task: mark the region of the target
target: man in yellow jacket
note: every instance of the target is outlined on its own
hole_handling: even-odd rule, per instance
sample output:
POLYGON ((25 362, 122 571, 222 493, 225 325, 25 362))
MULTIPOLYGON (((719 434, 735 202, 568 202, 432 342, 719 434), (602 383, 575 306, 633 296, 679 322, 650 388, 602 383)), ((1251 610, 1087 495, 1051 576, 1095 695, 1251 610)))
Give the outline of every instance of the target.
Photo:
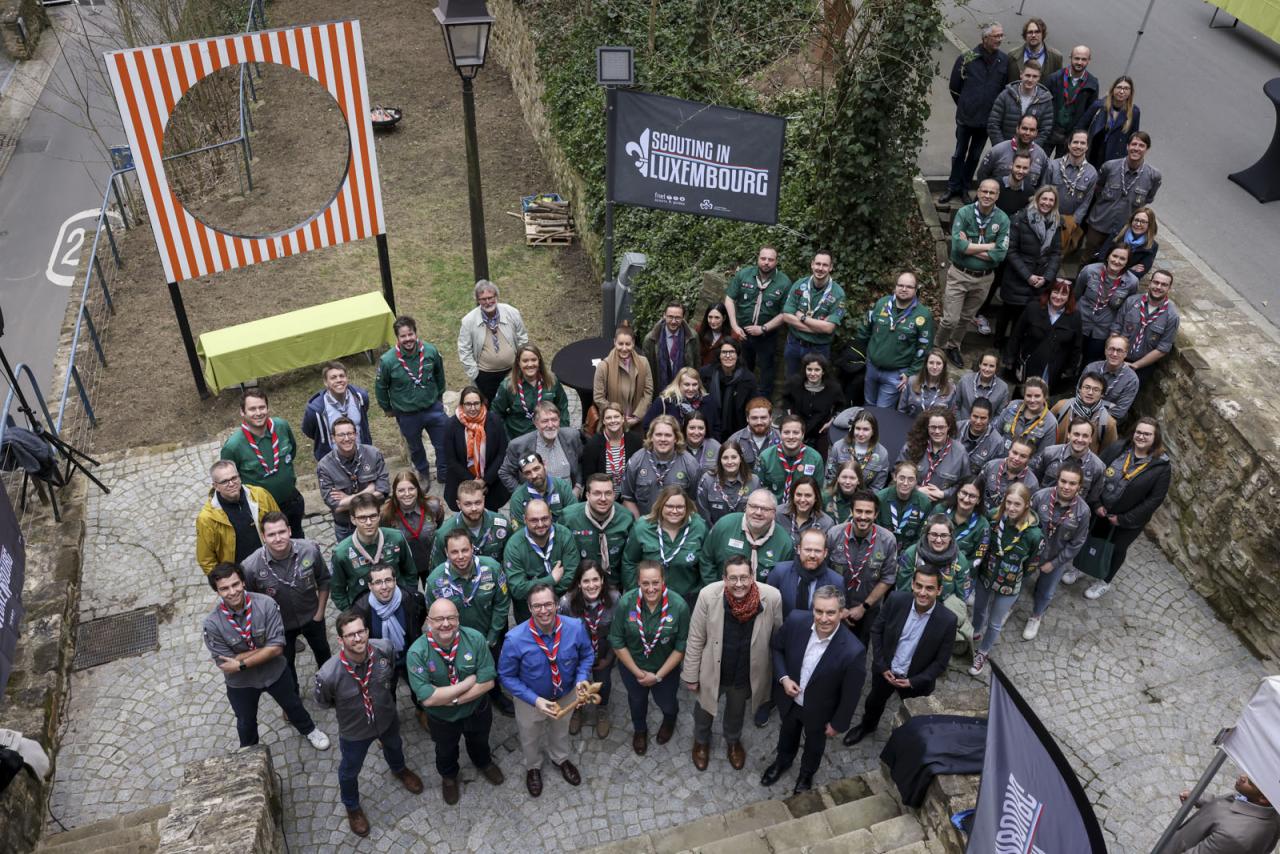
POLYGON ((196 559, 205 574, 209 574, 216 565, 223 562, 241 563, 262 546, 260 527, 262 518, 269 513, 280 509, 270 494, 261 487, 242 484, 235 463, 220 459, 210 469, 212 485, 208 498, 196 518, 196 559))

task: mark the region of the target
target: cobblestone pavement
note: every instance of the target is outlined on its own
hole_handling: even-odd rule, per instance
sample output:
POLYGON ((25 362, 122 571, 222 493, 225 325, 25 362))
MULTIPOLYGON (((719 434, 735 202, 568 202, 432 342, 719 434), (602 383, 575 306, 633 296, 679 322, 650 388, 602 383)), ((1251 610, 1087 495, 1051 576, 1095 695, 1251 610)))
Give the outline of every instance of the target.
MULTIPOLYGON (((1139 543, 1111 593, 1096 603, 1082 599, 1083 584, 1062 589, 1035 643, 1020 640, 1027 604, 1019 605, 994 653, 1062 744, 1096 805, 1114 853, 1147 851, 1176 806, 1176 792, 1196 779, 1211 754, 1210 737, 1235 717, 1265 671, 1148 543, 1139 543)), ((218 670, 209 662, 198 627, 215 600, 193 560, 194 520, 218 445, 212 444, 109 462, 100 471, 112 494, 89 493, 81 615, 85 619, 150 605, 161 607, 160 651, 74 673, 69 715, 49 808, 68 829, 170 800, 187 762, 237 747, 233 719, 218 670)), ((574 742, 585 783, 572 789, 550 768, 543 797, 534 801, 525 792, 514 721, 497 715, 492 736, 497 761, 509 778, 501 788, 490 787, 464 762, 462 803, 444 806, 433 767, 431 745, 401 697, 408 761, 429 783, 425 795, 411 796, 391 778, 377 750, 371 753, 362 776, 364 806, 375 829, 362 841, 348 833, 336 786, 337 748, 318 753, 283 721, 266 697, 259 720, 283 783, 286 833, 294 851, 475 851, 587 847, 789 793, 789 780, 767 791, 757 781, 772 752, 777 726, 747 731, 748 769, 734 773, 716 744, 709 771, 699 774, 689 763, 692 697, 684 692, 676 738, 641 758, 631 752, 625 698, 619 684, 611 710, 614 732, 602 741, 586 730, 574 742)), ((830 744, 818 782, 875 769, 883 736, 851 748, 830 744)), ((972 690, 974 682, 954 667, 939 691, 972 690)), ((332 712, 322 711, 315 719, 331 737, 337 736, 332 712)), ((304 681, 315 669, 305 648, 298 658, 304 681)), ((331 543, 330 527, 317 519, 312 534, 331 543)))

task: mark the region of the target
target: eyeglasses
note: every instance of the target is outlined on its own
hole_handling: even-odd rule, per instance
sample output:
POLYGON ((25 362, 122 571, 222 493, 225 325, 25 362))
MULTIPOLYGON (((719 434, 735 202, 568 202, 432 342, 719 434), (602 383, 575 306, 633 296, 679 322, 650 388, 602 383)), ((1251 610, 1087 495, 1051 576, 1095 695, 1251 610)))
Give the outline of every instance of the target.
POLYGON ((363 514, 352 517, 358 522, 363 522, 376 521, 380 518, 378 514, 374 513, 375 514, 363 514))
POLYGON ((750 576, 730 576, 726 578, 726 584, 733 586, 745 586, 750 584, 752 580, 750 576))
POLYGON ((368 635, 368 630, 361 629, 363 630, 358 630, 344 633, 342 636, 343 639, 349 639, 354 640, 368 635))
POLYGON ((949 539, 951 535, 948 533, 937 533, 931 532, 927 534, 927 539, 932 540, 943 541, 949 539))
POLYGON ((215 486, 222 486, 239 483, 241 479, 238 475, 234 475, 221 480, 214 480, 213 482, 215 486))
POLYGON ((451 616, 444 616, 440 617, 429 617, 427 621, 433 625, 447 625, 459 622, 458 618, 451 616))
POLYGON ((531 611, 538 611, 553 610, 556 606, 554 602, 550 603, 530 604, 529 607, 531 611))

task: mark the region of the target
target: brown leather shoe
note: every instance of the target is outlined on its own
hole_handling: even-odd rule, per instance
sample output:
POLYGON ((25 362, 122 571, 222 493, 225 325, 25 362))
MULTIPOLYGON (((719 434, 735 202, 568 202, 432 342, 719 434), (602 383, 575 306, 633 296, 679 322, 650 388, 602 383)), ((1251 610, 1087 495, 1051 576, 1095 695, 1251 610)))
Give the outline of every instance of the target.
POLYGON ((407 767, 399 772, 396 772, 395 775, 407 790, 414 794, 419 794, 423 792, 424 788, 423 782, 419 776, 407 767))
POLYGON ((543 784, 541 774, 539 769, 531 769, 527 771, 526 780, 526 786, 531 796, 536 798, 541 795, 543 788, 543 784))
POLYGON ((647 751, 647 742, 648 744, 647 732, 636 732, 633 736, 633 750, 638 755, 644 755, 647 751))
POLYGON ((481 773, 485 778, 489 782, 493 785, 501 785, 505 780, 505 776, 499 767, 495 764, 491 764, 485 768, 481 769, 481 773))
POLYGON ((362 809, 358 807, 348 811, 348 820, 351 831, 361 837, 366 837, 370 831, 370 826, 367 818, 362 809))
POLYGON ((734 741, 736 742, 728 746, 728 763, 733 767, 733 771, 739 771, 746 766, 746 750, 740 741, 734 741))
POLYGON ((559 765, 562 775, 566 782, 573 786, 578 786, 581 782, 581 777, 578 770, 571 761, 566 760, 559 765))
POLYGON ((445 803, 449 805, 453 805, 458 803, 460 796, 460 789, 456 777, 442 777, 442 793, 445 803))
POLYGON ((671 738, 675 729, 675 723, 674 719, 668 720, 664 720, 660 726, 656 738, 656 742, 660 745, 666 744, 671 738))
POLYGON ((611 723, 608 716, 607 708, 601 709, 595 723, 595 729, 597 737, 601 739, 607 738, 611 730, 611 723))
POLYGON ((583 716, 581 710, 576 710, 571 714, 571 718, 568 730, 570 735, 577 735, 581 730, 583 723, 583 716))
POLYGON ((696 770, 703 771, 707 769, 709 761, 709 745, 704 743, 694 742, 692 750, 692 760, 696 770))

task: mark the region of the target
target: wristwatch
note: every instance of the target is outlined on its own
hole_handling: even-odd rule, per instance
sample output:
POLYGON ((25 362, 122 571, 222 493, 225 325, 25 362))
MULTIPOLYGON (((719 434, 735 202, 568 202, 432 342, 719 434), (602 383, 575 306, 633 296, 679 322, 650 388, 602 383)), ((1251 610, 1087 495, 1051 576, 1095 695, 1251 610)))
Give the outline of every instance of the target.
POLYGON ((459 703, 459 698, 456 697, 452 699, 450 704, 453 706, 457 706, 459 703))
POLYGON ((240 660, 239 663, 239 671, 243 671, 247 669, 247 667, 244 660, 240 660))

